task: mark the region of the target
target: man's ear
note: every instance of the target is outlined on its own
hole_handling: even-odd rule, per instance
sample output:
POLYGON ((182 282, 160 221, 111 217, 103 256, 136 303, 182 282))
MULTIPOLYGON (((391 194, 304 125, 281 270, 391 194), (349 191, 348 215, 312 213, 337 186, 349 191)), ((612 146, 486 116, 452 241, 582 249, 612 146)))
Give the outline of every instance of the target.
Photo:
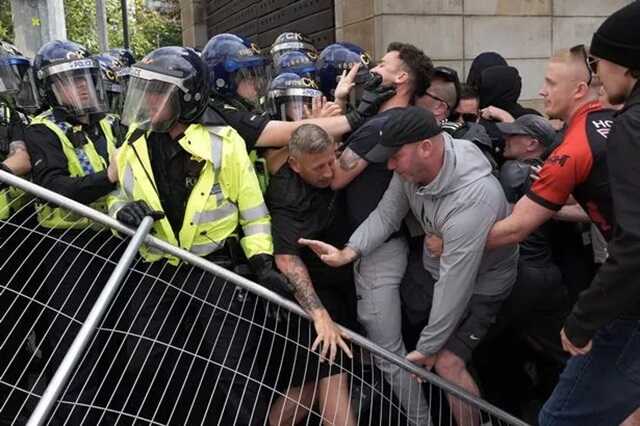
POLYGON ((433 148, 433 143, 431 139, 425 139, 418 144, 417 151, 418 154, 423 157, 427 157, 430 155, 433 148))
POLYGON ((288 161, 288 163, 292 170, 297 173, 300 173, 300 166, 299 162, 295 157, 291 156, 289 156, 288 161))

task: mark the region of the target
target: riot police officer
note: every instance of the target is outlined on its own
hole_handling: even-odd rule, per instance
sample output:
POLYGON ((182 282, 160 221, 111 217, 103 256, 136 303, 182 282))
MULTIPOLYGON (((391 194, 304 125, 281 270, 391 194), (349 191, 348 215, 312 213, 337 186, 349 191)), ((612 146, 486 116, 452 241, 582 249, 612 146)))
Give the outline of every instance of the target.
MULTIPOLYGON (((193 49, 180 47, 163 47, 152 52, 131 68, 131 76, 122 117, 123 123, 132 129, 117 156, 117 172, 121 179, 119 191, 109 201, 110 215, 135 228, 147 214, 156 219, 152 232, 157 237, 241 274, 246 257, 253 279, 273 290, 288 294, 288 282, 273 269, 273 246, 270 231, 270 217, 243 141, 235 130, 228 126, 220 126, 216 116, 208 108, 208 75, 206 66, 193 49)), ((263 421, 267 405, 259 398, 260 388, 251 363, 258 341, 256 328, 245 317, 254 311, 255 298, 232 286, 216 281, 206 288, 200 288, 197 282, 208 276, 204 271, 181 264, 177 258, 143 245, 139 254, 151 265, 146 274, 150 285, 160 277, 174 288, 182 284, 182 291, 204 301, 204 305, 189 303, 185 308, 187 322, 199 324, 204 333, 210 367, 219 372, 218 385, 208 384, 213 399, 226 399, 226 403, 216 404, 206 422, 219 421, 223 424, 253 424, 263 421)), ((141 341, 142 351, 135 338, 131 337, 133 369, 145 373, 145 365, 166 378, 170 372, 161 362, 162 345, 174 344, 170 333, 163 329, 165 315, 169 315, 175 294, 161 286, 131 285, 137 288, 132 295, 134 310, 141 310, 131 315, 132 335, 150 336, 160 342, 158 347, 141 341)), ((141 381, 134 385, 144 395, 147 391, 141 381)), ((187 423, 174 417, 176 423, 187 423)), ((161 393, 161 388, 148 391, 161 393)))
MULTIPOLYGON (((256 46, 241 37, 231 34, 219 34, 210 39, 202 53, 202 58, 206 64, 209 72, 210 86, 211 108, 220 116, 220 120, 234 128, 244 140, 248 151, 258 148, 279 148, 285 146, 294 130, 302 124, 309 123, 318 125, 327 131, 333 137, 338 138, 362 124, 366 118, 375 114, 380 104, 387 99, 388 94, 381 95, 374 90, 370 92, 366 102, 349 111, 342 110, 342 115, 309 119, 296 122, 285 122, 272 119, 262 113, 258 107, 260 97, 264 95, 267 83, 267 59, 262 56, 256 46)), ((278 168, 269 166, 269 170, 272 174, 278 168)))
POLYGON ((113 114, 120 115, 124 101, 124 87, 121 80, 122 80, 121 74, 125 67, 116 57, 108 53, 102 53, 93 57, 100 63, 101 74, 107 98, 108 111, 113 114))
MULTIPOLYGON (((24 141, 24 130, 28 122, 27 111, 32 111, 38 107, 30 61, 25 57, 10 43, 0 41, 0 169, 21 176, 27 175, 31 168, 30 159, 24 141)), ((6 219, 22 205, 25 197, 23 193, 0 182, 0 219, 6 219)))
MULTIPOLYGON (((97 60, 92 58, 85 47, 70 41, 54 40, 43 45, 34 59, 34 69, 40 95, 51 109, 34 118, 26 133, 26 141, 33 167, 32 174, 35 183, 106 213, 105 196, 114 189, 117 175, 108 171, 109 159, 117 145, 112 125, 113 121, 106 118, 107 96, 102 80, 100 66, 97 60)), ((61 208, 42 203, 38 208, 38 217, 41 227, 61 229, 88 227, 90 223, 61 208)))

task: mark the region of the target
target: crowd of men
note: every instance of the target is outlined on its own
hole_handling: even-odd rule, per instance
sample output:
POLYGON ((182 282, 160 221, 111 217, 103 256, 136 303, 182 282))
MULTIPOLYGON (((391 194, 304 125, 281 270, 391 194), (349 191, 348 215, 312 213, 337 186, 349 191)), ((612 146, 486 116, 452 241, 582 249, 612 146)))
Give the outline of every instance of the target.
MULTIPOLYGON (((151 215, 154 236, 251 279, 286 298, 294 298, 310 315, 315 332, 282 331, 322 356, 347 368, 353 351, 340 325, 364 334, 374 343, 523 418, 531 415, 531 401, 546 402, 539 415, 540 425, 620 425, 640 406, 640 286, 636 284, 640 265, 640 106, 640 38, 633 28, 640 19, 640 2, 636 1, 611 15, 595 33, 589 48, 582 45, 556 52, 548 62, 541 92, 545 113, 520 106, 521 76, 499 53, 485 52, 474 60, 464 84, 454 69, 434 66, 427 53, 410 44, 395 41, 375 64, 362 48, 342 41, 318 51, 302 33, 282 33, 264 54, 243 37, 227 33, 213 36, 201 52, 185 47, 160 47, 138 61, 125 48, 94 55, 76 42, 61 40, 45 43, 31 62, 5 41, 0 45, 0 72, 2 168, 135 227, 151 215)), ((246 381, 224 372, 220 376, 227 400, 218 418, 233 412, 233 424, 297 424, 306 414, 298 401, 319 405, 327 424, 356 425, 347 377, 335 364, 299 365, 293 361, 286 380, 275 379, 285 396, 265 404, 250 359, 258 349, 258 338, 243 338, 256 332, 244 322, 213 315, 213 324, 203 324, 213 361, 244 372, 246 381)), ((173 256, 144 245, 139 254, 166 282, 185 280, 188 292, 246 317, 246 296, 231 286, 208 292, 196 285, 198 274, 173 256)), ((412 424, 430 424, 429 405, 419 381, 397 365, 378 359, 377 364, 412 424)), ((163 315, 176 308, 167 294, 152 289, 153 295, 132 293, 136 311, 133 328, 162 338, 163 315)), ((41 202, 36 205, 38 226, 69 240, 93 225, 60 207, 41 202)), ((6 221, 20 208, 15 189, 2 184, 0 215, 6 221)), ((465 403, 452 396, 447 402, 458 425, 479 424, 480 416, 466 414, 465 403)), ((151 346, 131 368, 142 368, 148 356, 161 358, 161 349, 151 346)))

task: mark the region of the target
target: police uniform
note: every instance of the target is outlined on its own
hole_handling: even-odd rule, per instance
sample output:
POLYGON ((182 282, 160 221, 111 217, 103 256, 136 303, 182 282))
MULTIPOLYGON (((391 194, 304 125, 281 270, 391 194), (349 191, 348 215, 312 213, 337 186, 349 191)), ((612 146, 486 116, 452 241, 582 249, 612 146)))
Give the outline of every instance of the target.
MULTIPOLYGON (((210 126, 191 124, 174 141, 165 133, 133 131, 117 156, 117 164, 120 187, 108 200, 110 214, 118 217, 118 211, 132 201, 143 200, 151 209, 164 212, 165 217, 155 221, 152 231, 154 236, 228 268, 236 266, 237 259, 230 249, 237 239, 247 259, 260 254, 273 255, 273 246, 270 231, 270 217, 242 138, 230 126, 210 126)), ((259 397, 260 387, 251 367, 259 339, 258 332, 247 319, 256 310, 254 297, 202 270, 179 262, 176 258, 143 244, 139 253, 149 265, 144 276, 132 273, 129 284, 128 306, 125 310, 132 335, 153 336, 157 341, 190 347, 187 341, 177 343, 174 336, 189 335, 189 329, 175 334, 174 327, 163 326, 166 316, 187 320, 177 320, 171 324, 198 324, 203 333, 202 344, 190 348, 213 361, 206 371, 220 376, 204 384, 199 393, 212 395, 214 408, 209 411, 205 422, 223 420, 223 424, 260 424, 266 416, 267 402, 259 397), (171 282, 172 286, 158 285, 158 282, 171 282), (224 366, 219 370, 211 365, 224 366)), ((163 349, 133 338, 127 344, 132 350, 132 371, 145 371, 165 377, 170 374, 162 367, 159 372, 143 368, 146 359, 161 359, 163 349)), ((150 394, 161 394, 165 381, 158 379, 156 388, 149 389, 150 394)), ((195 397, 195 387, 188 387, 182 395, 185 400, 195 397)), ((147 394, 142 387, 131 392, 137 396, 147 394)), ((183 360, 185 369, 190 359, 186 356, 183 360)), ((185 413, 179 413, 174 418, 180 419, 185 413)), ((138 383, 147 383, 143 377, 138 383)))
MULTIPOLYGON (((24 130, 28 122, 28 118, 21 113, 10 108, 6 104, 0 103, 0 161, 4 161, 10 153, 12 143, 24 140, 24 130)), ((18 211, 21 207, 25 205, 28 199, 24 192, 16 188, 4 185, 0 185, 0 220, 5 220, 18 211)))
MULTIPOLYGON (((108 178, 107 171, 110 156, 114 151, 117 143, 112 128, 118 124, 111 116, 99 115, 91 115, 89 124, 81 124, 60 110, 55 108, 34 118, 26 133, 26 143, 31 157, 33 181, 37 184, 79 202, 86 204, 99 211, 106 213, 106 201, 104 197, 116 187, 108 178)), ((37 207, 39 224, 47 228, 69 229, 67 228, 81 229, 91 225, 89 219, 83 219, 65 209, 41 202, 37 207)))

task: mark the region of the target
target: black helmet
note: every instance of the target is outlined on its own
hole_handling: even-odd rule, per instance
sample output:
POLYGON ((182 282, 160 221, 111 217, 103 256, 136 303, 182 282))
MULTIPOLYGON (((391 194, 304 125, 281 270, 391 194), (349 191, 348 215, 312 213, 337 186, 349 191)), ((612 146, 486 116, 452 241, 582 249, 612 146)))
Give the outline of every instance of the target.
POLYGON ((166 132, 177 122, 190 123, 196 120, 202 113, 206 107, 208 100, 208 72, 204 63, 192 48, 180 47, 163 47, 153 51, 131 67, 130 78, 121 122, 126 125, 161 132, 166 132))
POLYGON ((314 61, 318 56, 318 52, 310 38, 304 34, 296 32, 283 32, 275 40, 270 51, 271 57, 274 63, 278 61, 279 57, 286 52, 295 51, 308 52, 314 61))
POLYGON ((33 112, 39 109, 39 105, 38 96, 30 60, 22 55, 22 54, 14 45, 0 40, 0 96, 13 105, 24 110, 26 112, 33 112))
POLYGON ((102 74, 101 74, 108 100, 109 112, 120 113, 124 100, 124 87, 121 82, 120 73, 123 67, 120 61, 115 57, 107 53, 96 55, 93 57, 98 60, 102 74))
POLYGON ((69 114, 80 115, 107 111, 106 95, 102 81, 99 63, 96 59, 92 58, 88 50, 82 45, 67 40, 55 40, 47 43, 42 46, 34 59, 33 67, 40 96, 51 106, 64 108, 69 114))
POLYGON ((318 88, 314 80, 305 77, 301 77, 294 73, 283 73, 274 78, 270 86, 267 96, 267 110, 273 119, 288 121, 296 121, 305 118, 305 107, 311 109, 313 99, 322 97, 322 94, 318 88))

